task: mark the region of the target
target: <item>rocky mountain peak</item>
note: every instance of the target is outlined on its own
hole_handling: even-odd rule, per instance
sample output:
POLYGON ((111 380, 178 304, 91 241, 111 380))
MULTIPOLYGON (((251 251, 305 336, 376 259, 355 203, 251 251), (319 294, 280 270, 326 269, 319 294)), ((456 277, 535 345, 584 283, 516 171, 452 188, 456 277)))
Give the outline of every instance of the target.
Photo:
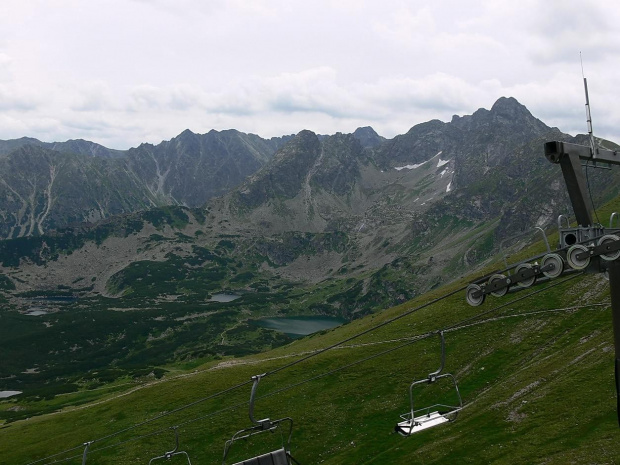
POLYGON ((493 126, 496 131, 502 132, 501 138, 508 136, 512 138, 516 137, 521 139, 549 131, 550 128, 541 121, 534 117, 527 108, 512 97, 501 97, 494 104, 490 110, 480 108, 472 114, 461 117, 454 115, 450 124, 459 130, 464 131, 468 131, 477 130, 483 127, 493 126))
POLYGON ((353 135, 360 143, 363 147, 367 147, 372 148, 377 146, 381 144, 385 139, 378 134, 371 126, 367 126, 365 127, 359 127, 354 131, 353 135))
POLYGON ((521 118, 534 118, 528 109, 514 98, 512 97, 501 97, 495 102, 490 111, 491 116, 498 116, 508 118, 514 121, 515 120, 521 118))
POLYGON ((189 129, 186 129, 180 133, 177 137, 178 138, 182 138, 193 137, 197 135, 189 129))

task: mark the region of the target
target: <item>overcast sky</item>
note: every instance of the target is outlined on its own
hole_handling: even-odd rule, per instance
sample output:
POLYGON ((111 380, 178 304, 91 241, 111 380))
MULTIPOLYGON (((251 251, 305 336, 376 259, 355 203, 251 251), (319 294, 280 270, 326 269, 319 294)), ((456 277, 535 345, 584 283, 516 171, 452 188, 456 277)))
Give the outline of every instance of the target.
POLYGON ((386 138, 406 132, 411 126, 434 118, 449 122, 453 114, 464 115, 491 106, 500 96, 513 96, 547 124, 572 134, 586 131, 580 50, 589 86, 595 135, 620 140, 620 47, 620 5, 610 1, 500 0, 482 1, 448 0, 159 0, 1 0, 0 13, 0 140, 31 136, 47 142, 81 138, 122 150, 146 142, 156 143, 172 138, 187 128, 197 133, 233 128, 267 137, 296 133, 305 128, 323 134, 354 131, 357 127, 370 125, 386 138))

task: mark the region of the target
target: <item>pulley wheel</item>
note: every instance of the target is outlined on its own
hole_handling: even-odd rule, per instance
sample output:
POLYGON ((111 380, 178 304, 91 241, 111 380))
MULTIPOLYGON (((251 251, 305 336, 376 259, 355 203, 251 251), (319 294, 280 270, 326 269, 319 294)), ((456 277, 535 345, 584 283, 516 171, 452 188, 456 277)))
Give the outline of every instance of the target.
POLYGON ((466 290, 466 300, 469 305, 474 306, 478 306, 483 303, 485 299, 485 295, 481 293, 477 298, 472 295, 477 291, 481 291, 481 287, 476 284, 470 284, 466 290))
POLYGON ((543 271, 543 275, 551 279, 559 277, 562 273, 564 269, 564 261, 560 255, 555 253, 551 253, 544 256, 541 262, 542 269, 548 265, 553 265, 552 269, 545 271, 543 271))
POLYGON ((585 258, 580 259, 576 256, 583 252, 589 252, 589 249, 585 246, 581 244, 575 244, 568 249, 567 254, 567 259, 568 263, 573 269, 580 270, 585 269, 590 263, 590 254, 585 258))
MULTIPOLYGON (((611 235, 606 235, 602 236, 598 242, 598 246, 605 244, 614 242, 620 240, 618 236, 610 234, 611 235)), ((620 256, 620 250, 616 250, 607 254, 601 254, 600 256, 603 260, 610 261, 617 260, 620 256)))
MULTIPOLYGON (((517 285, 523 288, 527 288, 533 285, 536 281, 536 275, 534 275, 529 278, 518 282, 517 285)), ((532 268, 532 265, 528 263, 525 263, 518 265, 515 270, 515 273, 518 277, 522 271, 528 270, 532 268)))
MULTIPOLYGON (((506 276, 502 274, 495 274, 490 277, 488 281, 488 285, 491 285, 496 282, 501 280, 505 280, 506 276)), ((506 284, 506 286, 496 290, 496 291, 491 292, 490 294, 496 297, 501 297, 505 295, 508 291, 508 287, 506 284)))

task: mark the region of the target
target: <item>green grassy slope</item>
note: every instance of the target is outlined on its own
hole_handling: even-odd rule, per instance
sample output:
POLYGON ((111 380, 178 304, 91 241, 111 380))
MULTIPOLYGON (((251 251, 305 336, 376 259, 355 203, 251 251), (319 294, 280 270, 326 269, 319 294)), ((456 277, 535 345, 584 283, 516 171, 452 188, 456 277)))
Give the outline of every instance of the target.
MULTIPOLYGON (((130 384, 105 387, 94 394, 90 392, 67 393, 74 407, 65 407, 62 411, 0 426, 0 464, 27 464, 49 456, 53 458, 35 463, 81 463, 82 443, 95 439, 87 464, 140 464, 175 447, 171 426, 179 425, 180 447, 188 452, 194 464, 220 464, 225 442, 239 429, 249 426, 247 407, 251 376, 296 364, 264 378, 259 385, 255 418, 292 416, 295 423, 291 452, 301 464, 387 464, 411 461, 426 464, 451 463, 482 463, 611 464, 620 462, 620 446, 613 376, 613 345, 608 282, 598 275, 572 275, 497 299, 490 297, 481 307, 468 307, 462 291, 429 306, 419 307, 462 287, 466 280, 433 291, 403 305, 359 319, 336 329, 311 336, 265 353, 243 358, 209 362, 198 367, 169 366, 165 378, 146 384, 130 384), (408 388, 412 380, 423 378, 440 364, 438 337, 414 338, 442 328, 453 328, 446 332, 447 370, 456 376, 465 406, 455 421, 404 439, 392 431, 401 414, 408 410, 408 388), (305 356, 366 331, 365 335, 301 362, 305 356), (407 314, 398 320, 373 330, 387 320, 407 314), (229 390, 242 382, 245 386, 229 390)), ((233 446, 229 463, 281 446, 280 434, 264 434, 233 446)), ((438 383, 419 390, 418 405, 454 400, 454 393, 438 383)), ((16 398, 0 402, 1 410, 24 408, 23 402, 16 398)), ((620 209, 619 199, 598 211, 601 219, 608 218, 611 211, 620 209)), ((541 250, 540 244, 513 256, 515 261, 541 250)), ((168 463, 183 463, 178 457, 168 463)))
MULTIPOLYGON (((322 354, 266 377, 260 384, 256 412, 256 418, 290 416, 295 420, 292 453, 301 464, 387 464, 415 460, 420 463, 613 463, 620 456, 613 384, 613 349, 607 283, 599 277, 578 277, 545 291, 492 312, 494 305, 507 303, 543 286, 489 301, 476 309, 465 305, 462 292, 322 354), (439 342, 435 336, 344 369, 339 369, 402 344, 407 340, 388 342, 459 324, 458 328, 446 333, 447 353, 446 370, 455 374, 466 406, 455 421, 405 439, 392 432, 400 414, 408 411, 408 383, 436 369, 439 362, 439 342), (460 328, 465 319, 488 310, 489 314, 460 328)), ((284 366, 307 352, 322 348, 365 330, 447 292, 443 288, 407 304, 266 353, 217 367, 214 361, 180 377, 169 377, 137 390, 111 394, 105 401, 6 425, 0 432, 1 463, 24 464, 73 447, 78 448, 41 464, 76 456, 65 463, 80 463, 82 442, 107 436, 248 380, 250 376, 284 366)), ((236 431, 248 425, 247 408, 250 384, 92 445, 88 464, 140 464, 174 447, 170 426, 179 425, 181 448, 189 453, 193 463, 220 463, 225 441, 236 431)), ((279 447, 280 435, 265 434, 233 446, 230 464, 248 454, 279 447)), ((425 388, 418 402, 451 401, 451 392, 438 384, 425 388)))

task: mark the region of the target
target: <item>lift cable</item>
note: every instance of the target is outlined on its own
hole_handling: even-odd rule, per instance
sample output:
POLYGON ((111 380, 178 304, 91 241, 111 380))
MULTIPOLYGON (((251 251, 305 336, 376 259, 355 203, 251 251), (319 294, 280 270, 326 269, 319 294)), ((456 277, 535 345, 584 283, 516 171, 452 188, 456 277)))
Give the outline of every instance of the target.
MULTIPOLYGON (((197 400, 161 414, 149 419, 120 430, 114 432, 102 437, 89 441, 91 444, 98 443, 111 438, 145 425, 149 424, 160 419, 179 412, 214 398, 233 391, 247 385, 252 384, 252 380, 248 380, 214 394, 198 399, 197 400)), ((27 465, 34 465, 45 461, 51 458, 59 456, 83 447, 84 446, 78 446, 59 453, 34 461, 28 463, 27 465)))
POLYGON ((526 317, 550 313, 569 312, 591 307, 596 307, 609 306, 611 302, 605 302, 601 303, 596 303, 592 304, 561 308, 541 310, 526 312, 515 314, 507 314, 496 317, 472 322, 473 323, 463 324, 444 331, 447 332, 452 332, 469 328, 475 326, 485 324, 494 321, 511 318, 526 317))
MULTIPOLYGON (((402 314, 381 323, 370 328, 295 361, 270 371, 265 375, 277 373, 325 352, 378 329, 462 291, 464 287, 455 290, 423 304, 410 309, 402 314)), ((214 394, 202 398, 152 418, 91 441, 91 444, 101 442, 150 423, 170 415, 184 410, 252 383, 252 379, 214 394)), ((290 389, 350 367, 410 345, 417 341, 434 335, 436 331, 432 331, 411 338, 408 342, 366 358, 297 383, 261 397, 266 397, 290 389)), ((472 321, 512 304, 557 286, 575 278, 579 273, 560 281, 496 307, 468 318, 444 329, 444 331, 454 331, 472 321)), ((80 445, 71 449, 26 464, 33 465, 84 447, 80 445)), ((180 426, 247 404, 247 401, 214 413, 181 423, 180 426)), ((127 442, 140 439, 140 436, 123 442, 89 451, 91 453, 113 447, 117 447, 127 442)), ((167 431, 168 427, 153 433, 148 433, 147 437, 167 431)))
MULTIPOLYGON (((436 329, 418 335, 403 339, 407 342, 361 359, 284 387, 258 397, 258 399, 267 398, 295 388, 305 384, 404 348, 424 339, 430 338, 436 334, 436 329)), ((553 284, 532 292, 486 311, 465 319, 443 330, 447 332, 457 331, 477 324, 481 324, 485 321, 471 322, 505 307, 550 289, 573 279, 583 273, 579 273, 553 284)), ((459 289, 412 309, 407 312, 355 335, 327 348, 314 353, 308 356, 267 373, 272 374, 291 367, 302 361, 336 347, 371 331, 377 329, 414 312, 450 296, 463 289, 459 289)), ((210 396, 198 400, 148 420, 92 441, 91 444, 105 440, 149 423, 173 413, 179 412, 204 401, 235 390, 252 382, 251 380, 232 387, 210 396)), ((105 450, 119 447, 125 444, 164 433, 170 429, 170 426, 164 428, 90 451, 90 454, 105 450)), ((249 401, 244 401, 228 407, 178 423, 175 427, 180 427, 245 406, 249 401)), ((27 464, 29 465, 39 463, 82 448, 81 445, 27 464)), ((83 456, 79 454, 71 457, 53 461, 45 465, 51 465, 68 461, 83 456)), ((381 342, 399 342, 399 340, 381 342)), ((543 313, 542 311, 527 314, 543 313)), ((521 315, 509 315, 515 317, 521 315)))
MULTIPOLYGON (((410 309, 399 315, 352 336, 283 366, 268 372, 263 376, 274 374, 335 348, 336 347, 383 327, 412 314, 420 310, 463 291, 467 287, 463 286, 459 288, 430 301, 410 309)), ((91 444, 103 441, 148 424, 165 417, 189 408, 213 398, 217 397, 253 383, 251 379, 214 394, 199 399, 195 401, 136 424, 91 441, 91 444)), ((82 447, 83 446, 79 446, 60 453, 30 462, 26 465, 34 465, 82 447)))
MULTIPOLYGON (((109 449, 115 448, 128 443, 138 441, 150 437, 162 434, 165 432, 169 431, 171 427, 166 427, 159 430, 152 432, 143 434, 139 436, 135 436, 131 438, 121 442, 106 446, 95 449, 89 450, 89 456, 93 453, 98 452, 109 449)), ((53 464, 68 462, 77 458, 83 457, 82 453, 61 459, 55 460, 51 462, 46 462, 45 465, 55 465, 53 464)), ((83 449, 85 445, 81 445, 74 448, 54 455, 54 457, 64 454, 77 449, 83 449)), ((38 460, 37 462, 45 461, 53 456, 48 457, 43 459, 38 460)))
MULTIPOLYGON (((339 372, 373 359, 380 357, 409 346, 419 341, 435 336, 438 330, 432 330, 427 332, 399 340, 385 341, 379 343, 399 342, 405 339, 407 342, 383 351, 317 375, 299 382, 286 386, 258 397, 257 399, 263 399, 274 396, 316 380, 339 372)), ((505 305, 500 305, 488 311, 480 313, 474 317, 467 318, 451 326, 448 331, 455 331, 495 320, 491 319, 470 323, 472 319, 476 319, 505 307, 505 305)), ((183 426, 239 408, 249 405, 247 400, 233 405, 180 423, 176 426, 183 426)), ((517 298, 512 300, 509 304, 515 303, 564 283, 577 276, 573 274, 570 278, 517 298)), ((545 310, 516 315, 506 315, 502 318, 516 317, 521 316, 529 316, 546 312, 568 311, 568 310, 585 307, 585 306, 545 310)), ((161 434, 168 429, 163 429, 153 434, 161 434)), ((102 450, 115 446, 107 446, 98 450, 102 450)), ((125 441, 117 445, 123 444, 130 441, 125 441)), ((603 304, 592 304, 595 305, 605 305, 603 304)), ((378 344, 378 342, 369 344, 378 344)))
MULTIPOLYGON (((38 460, 34 462, 31 462, 27 465, 43 462, 53 458, 61 456, 79 449, 79 450, 83 450, 84 446, 83 444, 63 451, 43 458, 38 460)), ((48 462, 48 465, 67 461, 74 458, 83 456, 81 452, 80 454, 73 457, 67 458, 61 460, 57 460, 52 462, 48 462)))
MULTIPOLYGON (((373 359, 401 349, 420 341, 434 336, 438 330, 433 330, 428 332, 405 338, 368 343, 367 345, 374 345, 406 341, 405 343, 378 353, 350 363, 296 383, 289 385, 257 397, 257 399, 265 399, 308 383, 373 359)), ((483 320, 472 323, 466 323, 472 319, 463 320, 450 328, 448 331, 453 332, 500 319, 508 318, 525 317, 553 312, 568 311, 575 310, 588 307, 609 305, 606 303, 597 303, 593 304, 554 309, 542 310, 510 315, 505 315, 495 318, 483 320)), ((244 401, 225 408, 178 423, 176 426, 180 427, 248 405, 248 401, 244 401)), ((121 445, 141 438, 141 437, 128 440, 117 444, 96 449, 98 451, 121 445)), ((164 433, 169 427, 149 434, 144 436, 164 433)), ((357 348, 361 346, 343 346, 343 348, 357 348)), ((522 297, 511 301, 514 303, 524 298, 522 297)), ((530 293, 526 297, 537 294, 538 290, 534 293, 530 293)), ((477 316, 483 316, 490 312, 484 312, 477 316)), ((493 311, 498 310, 499 306, 493 309, 493 311)))
MULTIPOLYGON (((408 346, 420 340, 428 338, 435 335, 436 331, 432 331, 412 337, 408 342, 361 359, 301 381, 281 388, 257 397, 257 400, 271 397, 324 377, 331 375, 343 370, 395 351, 408 346)), ((91 450, 88 452, 91 454, 114 448, 146 438, 158 435, 168 431, 171 427, 167 426, 158 430, 138 436, 133 437, 117 443, 91 450)), ((185 426, 248 405, 249 401, 244 401, 216 411, 187 420, 176 424, 177 427, 185 426)), ((81 448, 84 446, 79 446, 65 451, 30 463, 38 463, 81 448)), ((46 463, 46 465, 51 465, 66 462, 83 456, 80 454, 46 463)), ((97 442, 102 441, 99 438, 97 442)))
POLYGON ((274 374, 289 368, 337 347, 366 334, 370 333, 423 309, 461 292, 466 289, 466 285, 459 288, 439 297, 418 306, 414 307, 399 315, 372 327, 334 344, 294 361, 273 370, 267 372, 263 377, 274 374))

